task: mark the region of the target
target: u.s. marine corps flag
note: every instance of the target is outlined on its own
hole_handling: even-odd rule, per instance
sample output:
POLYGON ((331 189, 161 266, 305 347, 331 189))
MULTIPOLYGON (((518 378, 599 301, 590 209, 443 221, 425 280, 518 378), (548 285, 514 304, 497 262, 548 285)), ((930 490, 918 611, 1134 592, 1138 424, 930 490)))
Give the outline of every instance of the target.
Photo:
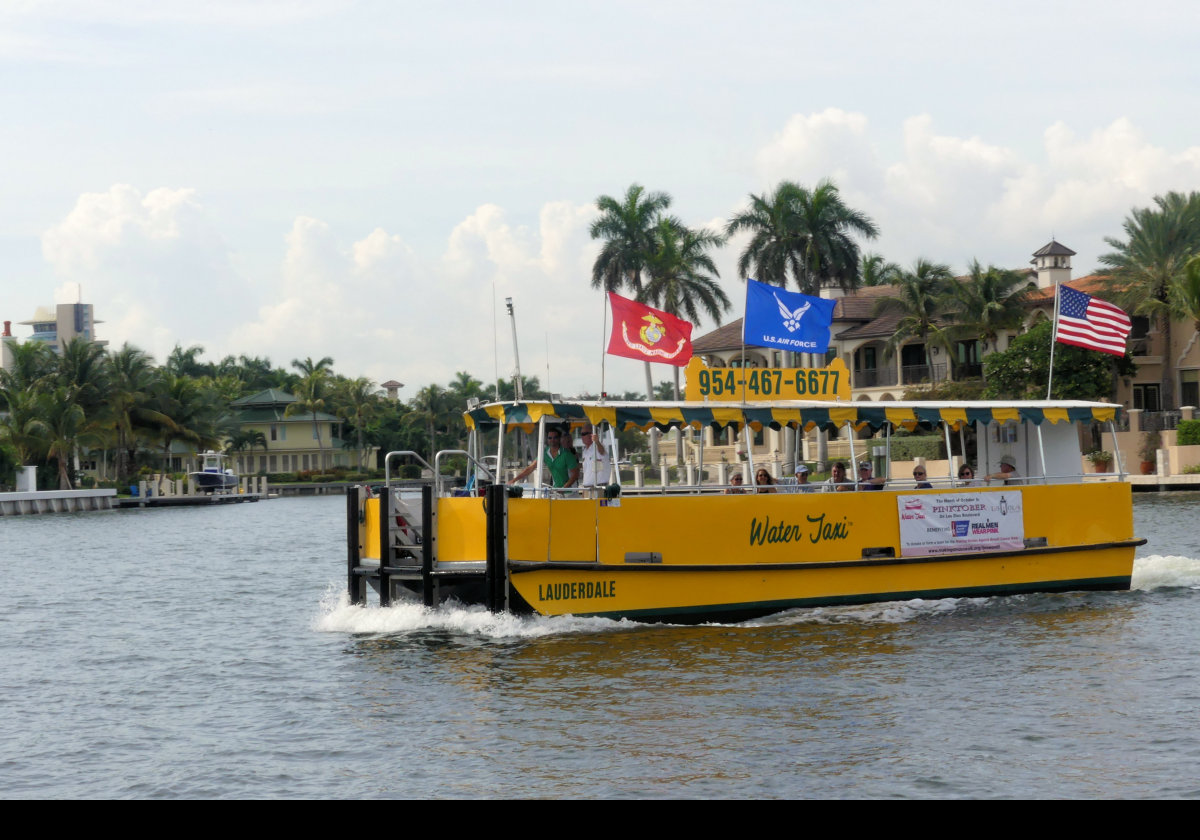
POLYGON ((608 296, 613 317, 613 326, 607 353, 649 362, 664 363, 681 367, 686 366, 692 357, 691 336, 693 325, 668 313, 647 306, 609 292, 608 296))

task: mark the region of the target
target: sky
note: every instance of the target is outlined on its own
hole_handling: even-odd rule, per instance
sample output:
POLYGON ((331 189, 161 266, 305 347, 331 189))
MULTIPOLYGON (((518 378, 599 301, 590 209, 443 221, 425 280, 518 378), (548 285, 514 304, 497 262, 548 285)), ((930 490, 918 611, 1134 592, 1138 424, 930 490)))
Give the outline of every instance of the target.
MULTIPOLYGON (((1016 269, 1052 237, 1075 250, 1075 277, 1092 272, 1129 212, 1164 192, 1200 190, 1200 7, 1193 3, 677 2, 398 3, 291 0, 284 2, 5 1, 0 7, 0 315, 23 338, 36 307, 79 300, 93 304, 102 340, 137 345, 163 362, 174 345, 203 345, 206 359, 247 353, 286 367, 295 358, 331 356, 340 374, 404 382, 404 399, 463 370, 487 382, 514 372, 512 333, 503 302, 514 299, 521 371, 564 395, 643 389, 641 363, 604 356, 604 302, 589 282, 597 245, 587 235, 598 195, 620 196, 634 182, 672 196, 672 211, 689 225, 715 228, 780 182, 834 180, 847 204, 873 218, 882 232, 862 246, 904 266, 928 257, 962 272, 971 259, 1016 269)), ((735 269, 745 239, 733 239, 714 256, 738 318, 745 288, 735 269)), ((656 366, 655 381, 670 379, 671 368, 656 366)))

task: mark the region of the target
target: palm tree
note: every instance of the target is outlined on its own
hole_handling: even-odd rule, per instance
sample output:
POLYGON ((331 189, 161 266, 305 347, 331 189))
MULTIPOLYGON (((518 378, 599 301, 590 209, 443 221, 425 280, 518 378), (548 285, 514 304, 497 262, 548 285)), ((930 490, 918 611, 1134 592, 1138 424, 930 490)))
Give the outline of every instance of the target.
POLYGON ((410 403, 411 408, 404 417, 405 422, 417 422, 425 425, 428 434, 429 450, 431 454, 438 451, 436 436, 436 428, 438 424, 445 424, 449 409, 446 392, 437 385, 431 384, 417 393, 410 403))
POLYGON ((930 368, 930 338, 949 350, 949 334, 937 324, 938 316, 944 309, 949 286, 954 280, 948 266, 919 258, 911 269, 902 273, 897 283, 897 295, 879 298, 872 313, 876 316, 891 313, 900 315, 895 332, 887 344, 889 355, 913 338, 918 339, 924 346, 924 364, 930 368))
POLYGON ((324 451, 318 421, 318 414, 324 410, 328 378, 333 364, 332 357, 326 357, 314 362, 311 357, 307 357, 302 361, 294 358, 292 365, 300 374, 300 381, 298 387, 297 402, 288 405, 284 416, 306 413, 311 415, 314 436, 318 447, 318 467, 325 467, 324 451))
POLYGON ((379 392, 374 383, 363 376, 353 379, 340 382, 335 392, 339 405, 339 415, 352 424, 356 430, 359 468, 363 468, 363 454, 365 450, 364 432, 372 411, 379 399, 379 392))
POLYGON ((948 306, 956 323, 949 333, 956 339, 979 338, 995 347, 999 334, 1003 331, 1020 329, 1026 314, 1024 303, 1036 286, 1026 272, 1002 269, 989 264, 985 270, 976 259, 969 266, 968 277, 964 280, 952 280, 949 285, 948 306))
POLYGON ((880 254, 868 252, 861 255, 859 262, 859 276, 861 286, 868 287, 883 285, 890 285, 896 282, 903 270, 897 263, 889 262, 880 254))
POLYGON ((801 293, 818 295, 821 288, 836 286, 848 291, 859 286, 859 249, 852 236, 874 239, 878 234, 878 228, 868 216, 845 205, 836 186, 830 180, 823 180, 812 190, 790 181, 781 182, 772 194, 750 195, 751 208, 733 216, 725 228, 728 235, 749 231, 751 239, 739 258, 738 269, 744 278, 753 274, 761 281, 786 287, 789 276, 801 293))
POLYGON ((140 427, 150 426, 150 418, 146 411, 154 386, 157 374, 150 356, 141 350, 126 343, 108 358, 108 372, 109 388, 107 402, 107 411, 116 433, 116 471, 118 479, 123 481, 132 471, 136 450, 135 431, 140 427))
MULTIPOLYGON (((689 230, 673 218, 660 218, 654 233, 654 248, 646 263, 649 279, 638 299, 675 316, 696 323, 706 314, 718 324, 722 315, 730 309, 731 302, 718 283, 719 273, 708 251, 723 244, 724 236, 707 231, 689 230)), ((675 399, 679 399, 679 367, 674 367, 675 399)))
POLYGON ((1174 364, 1171 345, 1172 289, 1181 282, 1189 260, 1200 252, 1200 192, 1186 194, 1172 192, 1154 198, 1155 208, 1135 208, 1123 223, 1125 239, 1106 237, 1105 242, 1115 250, 1098 258, 1109 278, 1109 289, 1116 303, 1134 314, 1155 317, 1164 336, 1161 390, 1162 408, 1174 407, 1174 364))
POLYGON ((210 363, 204 363, 198 360, 204 352, 204 347, 200 345, 193 345, 185 349, 177 344, 169 355, 164 366, 167 372, 177 375, 185 375, 193 377, 212 376, 215 372, 215 366, 210 363))
POLYGON ((216 448, 225 434, 221 426, 222 408, 211 391, 203 388, 198 381, 187 376, 175 375, 164 371, 157 381, 149 404, 145 410, 146 415, 154 418, 157 428, 157 435, 163 446, 163 472, 168 472, 170 467, 170 446, 177 440, 189 442, 194 449, 216 448))
POLYGON ((46 436, 47 456, 57 461, 60 490, 71 490, 72 484, 69 463, 79 446, 94 438, 94 432, 88 428, 87 416, 82 406, 70 399, 66 389, 60 388, 45 395, 42 402, 46 436))
POLYGON ((590 238, 604 240, 604 244, 593 265, 592 288, 613 292, 628 291, 633 297, 641 293, 642 277, 648 255, 654 250, 654 230, 660 218, 671 203, 671 196, 662 192, 647 193, 641 185, 632 184, 621 201, 604 194, 597 199, 596 205, 601 215, 591 224, 590 238))
MULTIPOLYGON (((648 257, 654 250, 654 231, 662 215, 670 206, 672 197, 662 192, 647 193, 640 184, 632 184, 621 201, 602 194, 595 203, 601 215, 591 224, 590 233, 592 239, 602 239, 605 243, 593 264, 592 287, 609 292, 625 291, 635 298, 642 293, 642 276, 648 257)), ((654 390, 650 365, 647 360, 644 364, 647 395, 652 400, 654 390)), ((650 439, 652 461, 657 462, 657 433, 651 432, 650 439)))
POLYGON ((44 395, 33 390, 0 390, 0 394, 6 410, 0 414, 0 437, 8 441, 14 450, 21 466, 32 465, 45 453, 48 427, 44 419, 45 410, 44 395))
POLYGON ((0 369, 0 389, 7 392, 32 391, 40 389, 55 373, 57 361, 56 356, 46 343, 39 341, 27 341, 19 344, 13 342, 10 346, 12 363, 8 369, 0 369))

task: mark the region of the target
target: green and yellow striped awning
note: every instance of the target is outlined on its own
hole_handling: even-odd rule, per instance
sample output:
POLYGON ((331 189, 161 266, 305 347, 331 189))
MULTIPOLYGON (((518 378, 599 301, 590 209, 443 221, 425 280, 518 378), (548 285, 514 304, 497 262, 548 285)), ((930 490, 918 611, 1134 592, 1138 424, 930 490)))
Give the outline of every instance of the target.
POLYGON ((1026 421, 1039 425, 1043 422, 1107 422, 1115 419, 1119 407, 1113 404, 1077 402, 959 402, 942 404, 928 403, 798 403, 773 406, 699 403, 600 403, 532 402, 486 404, 464 412, 467 428, 491 430, 503 423, 505 427, 529 429, 544 417, 558 421, 608 423, 620 430, 635 428, 639 430, 712 427, 715 431, 748 424, 756 430, 766 427, 777 430, 785 427, 828 430, 847 426, 876 430, 888 424, 909 429, 949 424, 954 429, 964 424, 1026 421))

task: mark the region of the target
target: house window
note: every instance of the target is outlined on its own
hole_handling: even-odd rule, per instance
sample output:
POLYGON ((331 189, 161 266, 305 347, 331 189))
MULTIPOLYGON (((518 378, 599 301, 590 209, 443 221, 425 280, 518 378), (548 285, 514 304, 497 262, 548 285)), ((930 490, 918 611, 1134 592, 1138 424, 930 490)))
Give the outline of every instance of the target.
POLYGON ((275 442, 278 438, 277 433, 278 428, 276 424, 270 424, 270 440, 275 442))
POLYGON ((1128 341, 1131 355, 1136 357, 1149 355, 1149 319, 1144 316, 1131 316, 1131 330, 1128 341))
POLYGON ((1153 412, 1160 411, 1160 384, 1135 384, 1132 391, 1133 401, 1133 408, 1153 412))
POLYGON ((860 370, 875 370, 877 367, 877 348, 873 346, 860 348, 856 353, 857 359, 856 369, 860 370))
POLYGON ((1200 407, 1200 370, 1193 369, 1180 371, 1181 388, 1180 393, 1180 406, 1200 407))

